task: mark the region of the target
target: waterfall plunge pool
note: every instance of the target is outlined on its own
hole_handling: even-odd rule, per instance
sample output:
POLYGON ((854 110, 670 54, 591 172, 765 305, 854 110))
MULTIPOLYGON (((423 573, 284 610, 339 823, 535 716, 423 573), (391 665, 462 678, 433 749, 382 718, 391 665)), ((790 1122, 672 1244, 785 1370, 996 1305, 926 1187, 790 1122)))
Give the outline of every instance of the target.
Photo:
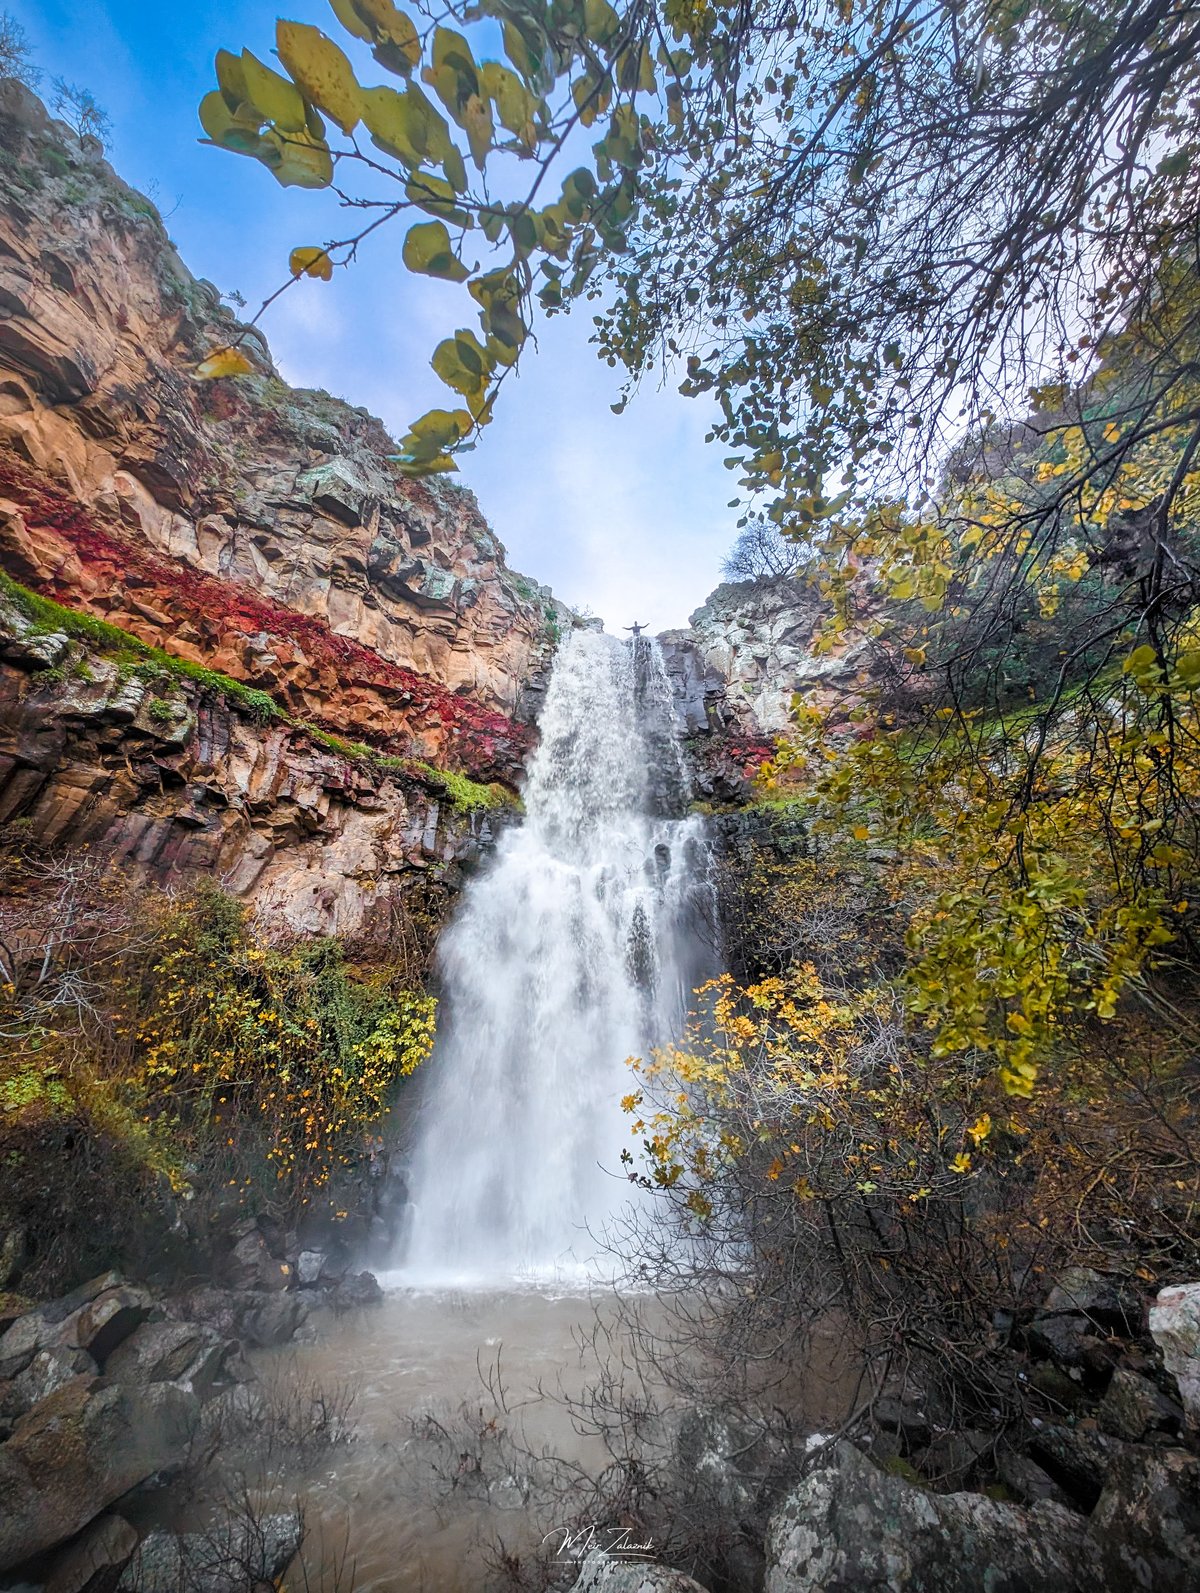
POLYGON ((392 1290, 380 1305, 325 1323, 318 1341, 263 1356, 287 1376, 331 1390, 341 1384, 353 1391, 352 1441, 335 1447, 314 1473, 282 1480, 280 1498, 301 1497, 309 1533, 303 1558, 311 1593, 478 1593, 501 1582, 494 1569, 498 1545, 526 1557, 557 1524, 546 1500, 528 1496, 529 1468, 512 1464, 511 1439, 522 1452, 546 1453, 593 1469, 605 1464, 602 1442, 579 1434, 558 1395, 581 1398, 596 1377, 597 1362, 591 1348, 598 1321, 611 1327, 613 1314, 583 1294, 557 1294, 530 1287, 505 1290, 392 1290))

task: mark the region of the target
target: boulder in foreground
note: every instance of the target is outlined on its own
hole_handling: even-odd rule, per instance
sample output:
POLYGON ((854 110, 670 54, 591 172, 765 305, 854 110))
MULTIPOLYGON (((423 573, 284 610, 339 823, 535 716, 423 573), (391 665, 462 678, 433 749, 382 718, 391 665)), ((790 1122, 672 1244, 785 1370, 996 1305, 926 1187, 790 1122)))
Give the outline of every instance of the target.
POLYGON ((1027 1509, 974 1493, 935 1494, 881 1470, 849 1442, 834 1442, 775 1511, 768 1536, 765 1593, 886 1593, 981 1593, 1064 1593, 1077 1585, 1077 1575, 1086 1552, 1084 1520, 1058 1505, 1044 1502, 1027 1509))
POLYGON ((0 1447, 0 1573, 70 1538, 115 1500, 155 1473, 179 1462, 192 1437, 199 1411, 198 1399, 175 1384, 161 1383, 139 1388, 108 1384, 91 1376, 78 1376, 55 1391, 19 1421, 7 1443, 0 1447))

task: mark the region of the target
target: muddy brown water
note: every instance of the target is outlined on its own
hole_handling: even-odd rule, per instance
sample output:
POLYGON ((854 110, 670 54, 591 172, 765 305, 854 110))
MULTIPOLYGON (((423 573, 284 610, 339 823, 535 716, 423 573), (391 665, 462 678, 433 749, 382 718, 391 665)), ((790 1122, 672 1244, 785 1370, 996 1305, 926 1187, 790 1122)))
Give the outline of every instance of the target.
POLYGON ((536 1546, 554 1519, 531 1509, 526 1495, 527 1465, 498 1443, 500 1432, 536 1454, 543 1449, 586 1464, 604 1459, 597 1439, 580 1437, 557 1395, 579 1395, 594 1377, 596 1360, 586 1347, 595 1327, 597 1307, 584 1295, 553 1295, 531 1290, 500 1292, 394 1292, 378 1307, 319 1322, 320 1338, 276 1355, 273 1370, 333 1389, 340 1385, 353 1389, 353 1441, 336 1447, 314 1473, 287 1481, 304 1500, 308 1538, 304 1573, 287 1585, 334 1593, 478 1593, 491 1584, 496 1540, 521 1554, 536 1546), (474 1468, 482 1453, 483 1473, 474 1468))
MULTIPOLYGON (((260 1369, 326 1388, 353 1390, 352 1441, 338 1446, 312 1472, 283 1480, 283 1496, 303 1499, 308 1534, 303 1567, 287 1576, 288 1593, 480 1593, 497 1586, 496 1545, 526 1558, 549 1534, 557 1555, 569 1510, 528 1489, 539 1470, 536 1456, 549 1453, 597 1472, 608 1457, 598 1437, 579 1433, 562 1396, 577 1398, 595 1384, 600 1367, 632 1377, 628 1341, 612 1296, 528 1290, 389 1292, 381 1305, 340 1318, 318 1317, 319 1338, 261 1359, 260 1369)), ((836 1322, 819 1331, 805 1375, 788 1402, 809 1429, 832 1430, 858 1398, 859 1377, 836 1322)), ((668 1316, 660 1301, 636 1299, 640 1317, 662 1326, 668 1316)))

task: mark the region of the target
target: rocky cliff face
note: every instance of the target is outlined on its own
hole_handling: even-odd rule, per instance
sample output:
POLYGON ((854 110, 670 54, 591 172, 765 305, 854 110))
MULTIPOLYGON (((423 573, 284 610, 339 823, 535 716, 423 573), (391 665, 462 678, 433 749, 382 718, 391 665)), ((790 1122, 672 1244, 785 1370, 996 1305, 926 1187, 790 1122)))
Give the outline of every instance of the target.
POLYGON ((721 584, 690 618, 690 629, 665 632, 659 638, 675 697, 678 728, 688 741, 697 793, 725 801, 739 801, 758 765, 770 754, 777 736, 787 731, 796 695, 818 702, 825 708, 852 707, 872 661, 866 636, 859 632, 828 654, 819 654, 813 646, 823 607, 819 591, 801 578, 721 584))
POLYGON ((726 704, 734 721, 772 735, 784 731, 791 719, 793 697, 798 693, 828 703, 852 696, 866 664, 866 642, 861 636, 827 655, 818 655, 813 648, 816 629, 826 609, 817 587, 801 579, 722 584, 690 618, 696 648, 707 669, 719 673, 726 682, 726 704))
POLYGON ((283 723, 263 724, 217 691, 98 653, 59 631, 40 629, 9 602, 0 599, 0 826, 43 847, 63 843, 93 847, 162 881, 206 875, 255 905, 278 924, 302 933, 351 935, 370 930, 385 932, 419 894, 422 912, 441 916, 467 867, 489 846, 506 810, 456 807, 436 774, 390 768, 321 743, 309 731, 283 723))
POLYGON ((5 564, 20 580, 118 623, 142 638, 272 691, 294 714, 484 775, 520 758, 523 689, 545 665, 562 611, 546 591, 512 573, 470 493, 453 485, 404 483, 385 462, 394 447, 377 420, 323 393, 292 390, 279 379, 257 332, 240 345, 260 367, 258 376, 205 384, 191 374, 199 358, 245 333, 209 285, 193 279, 170 245, 153 205, 121 183, 91 140, 78 141, 17 84, 8 83, 0 101, 0 422, 5 564))
POLYGON ((385 460, 395 448, 376 419, 324 393, 291 389, 278 377, 263 339, 239 325, 211 285, 193 279, 169 242, 154 206, 118 180, 95 141, 76 138, 17 83, 1 84, 0 100, 0 562, 17 583, 193 667, 192 678, 155 686, 143 655, 55 632, 55 623, 6 610, 0 674, 0 811, 47 838, 108 844, 159 873, 206 866, 238 890, 272 899, 298 927, 352 928, 392 871, 467 856, 483 821, 459 814, 447 828, 445 793, 410 761, 513 785, 532 739, 530 716, 566 610, 544 589, 513 573, 470 493, 449 483, 405 483, 385 460), (240 337, 258 372, 247 378, 202 383, 192 373, 205 354, 240 337), (270 695, 272 723, 213 686, 207 670, 270 695), (323 745, 302 726, 368 745, 389 767, 323 745))

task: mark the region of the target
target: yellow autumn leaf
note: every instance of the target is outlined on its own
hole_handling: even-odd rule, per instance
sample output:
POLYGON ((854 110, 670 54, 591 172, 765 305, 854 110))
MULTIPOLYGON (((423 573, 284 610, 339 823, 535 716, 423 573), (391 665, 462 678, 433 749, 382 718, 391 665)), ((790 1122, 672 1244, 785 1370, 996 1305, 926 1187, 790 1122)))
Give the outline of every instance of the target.
POLYGON ((949 1165, 951 1170, 958 1174, 964 1174, 970 1169, 971 1163, 971 1158, 969 1154, 965 1152, 959 1152, 952 1160, 949 1165))
POLYGON ((969 1126, 966 1131, 968 1136, 977 1146, 987 1138, 991 1131, 992 1121, 988 1113, 984 1112, 975 1123, 969 1126))
POLYGON ((865 826, 860 825, 855 827, 852 832, 854 840, 863 841, 868 840, 870 833, 869 828, 865 826))
POLYGON ((194 375, 203 380, 211 380, 224 377, 248 375, 253 373, 254 367, 244 354, 238 349, 229 346, 213 350, 196 368, 194 375))
POLYGON ((340 48, 316 27, 279 19, 276 31, 277 51, 283 64, 306 98, 329 115, 346 134, 351 133, 363 114, 362 90, 355 77, 351 64, 340 48))
POLYGON ((327 281, 332 278, 333 264, 325 249, 313 246, 303 246, 292 250, 289 259, 289 268, 294 277, 305 275, 327 281))

